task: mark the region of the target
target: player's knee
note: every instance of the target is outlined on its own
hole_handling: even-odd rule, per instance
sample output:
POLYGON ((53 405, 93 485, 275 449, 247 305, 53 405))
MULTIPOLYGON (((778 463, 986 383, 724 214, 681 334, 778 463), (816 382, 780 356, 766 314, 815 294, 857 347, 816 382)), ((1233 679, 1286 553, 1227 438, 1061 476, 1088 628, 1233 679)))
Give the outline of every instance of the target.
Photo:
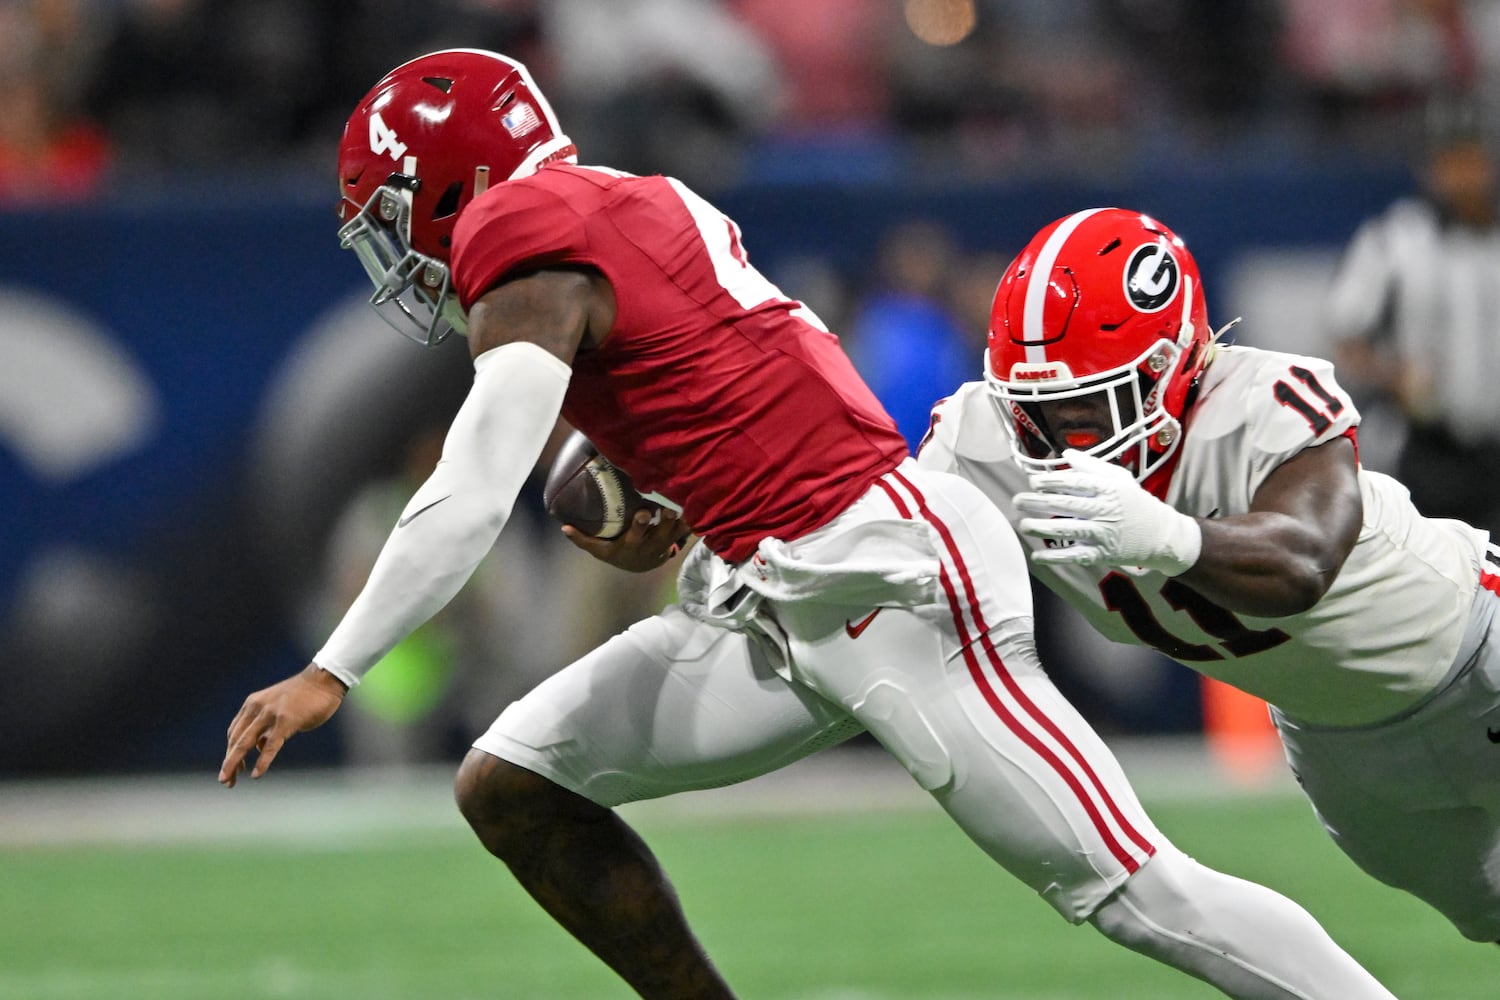
POLYGON ((1088 919, 1095 928, 1112 941, 1133 951, 1152 955, 1159 945, 1160 927, 1137 903, 1123 892, 1118 892, 1099 907, 1088 919))
POLYGON ((1195 862, 1176 851, 1168 849, 1160 851, 1089 917, 1090 922, 1110 939, 1133 950, 1153 954, 1181 928, 1189 928, 1204 925, 1192 887, 1195 862))
POLYGON ((507 859, 531 840, 540 828, 576 817, 584 811, 603 811, 598 807, 536 773, 482 751, 471 749, 460 766, 455 781, 455 798, 461 812, 486 848, 500 858, 507 859))

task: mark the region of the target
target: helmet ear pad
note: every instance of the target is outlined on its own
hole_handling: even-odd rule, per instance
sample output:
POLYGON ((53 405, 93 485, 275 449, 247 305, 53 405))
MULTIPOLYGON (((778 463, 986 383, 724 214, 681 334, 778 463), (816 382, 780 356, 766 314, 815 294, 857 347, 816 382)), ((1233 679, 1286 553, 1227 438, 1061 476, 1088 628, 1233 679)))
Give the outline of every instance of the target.
POLYGON ((1211 338, 1197 264, 1181 239, 1164 224, 1141 213, 1114 207, 1077 212, 1045 226, 1010 264, 997 287, 991 317, 985 378, 1011 418, 1007 423, 1021 464, 1042 469, 1061 465, 1061 446, 1038 423, 1025 404, 1108 392, 1113 426, 1108 438, 1085 450, 1127 467, 1143 480, 1175 453, 1183 420, 1208 357, 1211 338), (1039 454, 1038 436, 1047 454, 1039 454))

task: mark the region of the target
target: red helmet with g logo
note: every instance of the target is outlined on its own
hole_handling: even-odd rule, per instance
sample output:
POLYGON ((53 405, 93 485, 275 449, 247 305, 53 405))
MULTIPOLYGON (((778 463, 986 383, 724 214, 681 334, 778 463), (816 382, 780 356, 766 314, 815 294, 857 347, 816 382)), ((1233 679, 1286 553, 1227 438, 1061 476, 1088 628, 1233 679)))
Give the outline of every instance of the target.
POLYGON ((576 160, 576 149, 523 64, 491 51, 456 49, 427 54, 393 69, 360 101, 345 126, 338 159, 342 245, 356 252, 377 288, 371 303, 399 330, 425 343, 436 343, 454 329, 464 330, 464 317, 451 290, 447 265, 453 228, 460 212, 490 184, 523 176, 556 159, 576 160))
POLYGON ((1085 451, 1131 469, 1142 482, 1174 453, 1180 439, 1182 417, 1207 360, 1214 335, 1208 324, 1198 267, 1182 241, 1166 226, 1145 214, 1117 208, 1095 208, 1064 217, 1041 229, 1004 273, 992 307, 985 380, 1001 404, 1019 463, 1030 472, 1065 465, 1060 456, 1067 444, 1049 426, 1041 403, 1096 395, 1107 403, 1114 430, 1085 451))

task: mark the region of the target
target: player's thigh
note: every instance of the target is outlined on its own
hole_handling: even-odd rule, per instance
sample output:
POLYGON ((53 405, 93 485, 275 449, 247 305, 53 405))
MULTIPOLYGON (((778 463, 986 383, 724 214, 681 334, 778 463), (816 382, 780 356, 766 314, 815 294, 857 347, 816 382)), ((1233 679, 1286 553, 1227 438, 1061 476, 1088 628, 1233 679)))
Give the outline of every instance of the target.
POLYGON ((1471 744, 1481 740, 1474 725, 1446 726, 1420 718, 1377 729, 1345 732, 1309 729, 1278 717, 1289 763, 1329 835, 1350 859, 1373 878, 1416 895, 1445 915, 1465 936, 1482 941, 1500 940, 1500 804, 1493 799, 1495 779, 1465 780, 1464 772, 1472 761, 1463 759, 1452 730, 1468 730, 1471 744))
POLYGON ((722 786, 763 774, 859 733, 859 725, 837 707, 777 675, 756 644, 742 634, 699 623, 674 607, 635 625, 551 677, 507 708, 473 746, 536 772, 606 807, 698 788, 722 786))
POLYGON ((797 675, 854 715, 917 779, 988 854, 1037 891, 1070 920, 1082 920, 1155 851, 1162 838, 1145 813, 1114 756, 1047 677, 1036 657, 1023 555, 1002 516, 980 496, 939 483, 916 482, 925 516, 933 523, 944 573, 936 604, 912 609, 886 608, 867 620, 870 610, 806 603, 777 608, 791 638, 797 675))

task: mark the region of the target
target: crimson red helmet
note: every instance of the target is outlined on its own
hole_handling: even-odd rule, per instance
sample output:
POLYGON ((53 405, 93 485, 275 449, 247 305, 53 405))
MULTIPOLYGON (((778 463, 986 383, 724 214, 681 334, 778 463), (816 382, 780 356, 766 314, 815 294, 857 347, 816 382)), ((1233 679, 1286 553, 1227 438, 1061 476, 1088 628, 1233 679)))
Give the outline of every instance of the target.
POLYGON ((346 124, 339 151, 341 245, 356 252, 377 289, 370 302, 399 330, 426 344, 435 344, 454 329, 465 331, 465 318, 452 291, 447 265, 457 215, 490 184, 530 174, 546 163, 562 159, 576 161, 576 148, 562 132, 554 113, 523 64, 493 52, 457 48, 421 56, 392 70, 360 101, 346 124))
POLYGON ((1107 398, 1114 433, 1082 450, 1131 469, 1142 482, 1173 454, 1181 437, 1183 415, 1208 359, 1214 335, 1208 325, 1198 267, 1179 236, 1148 215, 1117 208, 1096 208, 1069 215, 1043 228, 1012 262, 1000 281, 992 308, 985 379, 1002 406, 1018 462, 1030 472, 1062 466, 1061 452, 1068 446, 1050 427, 1040 404, 1098 393, 1107 398))

